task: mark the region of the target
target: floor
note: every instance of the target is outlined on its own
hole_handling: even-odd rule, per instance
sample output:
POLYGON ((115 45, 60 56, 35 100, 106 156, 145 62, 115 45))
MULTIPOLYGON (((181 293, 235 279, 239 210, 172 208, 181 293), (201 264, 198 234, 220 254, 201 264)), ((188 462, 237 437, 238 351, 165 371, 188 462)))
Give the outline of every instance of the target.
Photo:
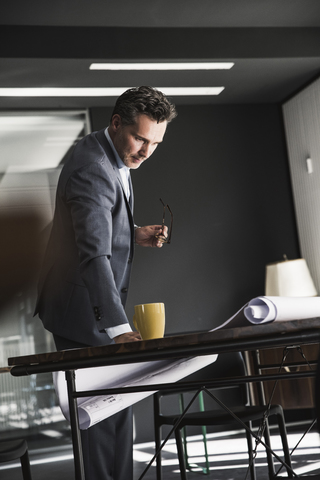
MULTIPOLYGON (((234 431, 227 434, 220 433, 208 434, 208 446, 210 465, 210 475, 199 475, 199 467, 204 464, 202 440, 197 436, 189 437, 189 453, 192 463, 197 464, 194 468, 195 472, 188 473, 188 480, 205 478, 219 480, 246 480, 248 466, 246 448, 246 441, 242 432, 234 431)), ((51 442, 51 446, 40 445, 35 441, 31 441, 29 445, 31 466, 33 480, 74 480, 73 458, 71 442, 60 445, 51 442)), ((305 436, 292 455, 292 465, 296 475, 314 476, 315 480, 320 479, 320 438, 317 430, 313 430, 305 436)), ((155 464, 151 466, 146 473, 142 476, 154 454, 154 443, 147 443, 134 445, 134 480, 156 480, 155 464)), ((174 441, 170 439, 163 450, 163 480, 179 480, 179 470, 174 441)), ((22 480, 20 464, 14 461, 13 463, 0 465, 0 480, 22 480)), ((264 449, 259 446, 256 461, 257 479, 262 480, 268 480, 268 474, 264 449)), ((305 425, 296 425, 288 428, 288 434, 289 446, 291 450, 295 447, 305 429, 305 425)), ((272 435, 272 445, 275 452, 281 456, 278 435, 272 435)), ((279 464, 276 460, 275 465, 277 471, 279 464)), ((285 476, 286 472, 279 473, 285 476)))

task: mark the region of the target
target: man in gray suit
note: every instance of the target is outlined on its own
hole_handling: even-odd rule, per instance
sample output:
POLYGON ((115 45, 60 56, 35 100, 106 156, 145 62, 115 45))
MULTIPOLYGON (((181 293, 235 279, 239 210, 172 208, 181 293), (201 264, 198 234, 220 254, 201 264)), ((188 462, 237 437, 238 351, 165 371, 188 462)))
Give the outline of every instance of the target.
MULTIPOLYGON (((139 333, 132 331, 125 312, 125 308, 135 244, 161 248, 168 231, 160 225, 136 227, 133 218, 133 193, 129 169, 137 169, 153 152, 162 141, 168 124, 176 115, 175 108, 162 93, 150 87, 140 87, 128 90, 117 99, 108 129, 89 134, 77 144, 72 155, 63 168, 58 182, 54 220, 39 284, 39 291, 36 309, 46 329, 53 333, 57 350, 141 340, 139 333)), ((132 476, 132 409, 127 409, 82 432, 85 473, 87 480, 130 480, 132 476)))

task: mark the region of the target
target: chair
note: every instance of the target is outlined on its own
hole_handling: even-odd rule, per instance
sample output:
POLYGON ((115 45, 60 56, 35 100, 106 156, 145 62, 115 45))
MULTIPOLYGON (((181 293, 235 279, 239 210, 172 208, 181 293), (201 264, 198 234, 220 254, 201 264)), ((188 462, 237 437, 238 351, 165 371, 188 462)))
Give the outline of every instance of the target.
POLYGON ((3 441, 0 442, 0 463, 4 463, 18 459, 20 459, 22 470, 23 480, 32 480, 29 459, 27 443, 24 439, 15 440, 3 441))
MULTIPOLYGON (((188 458, 185 428, 189 426, 201 426, 203 430, 203 436, 207 468, 203 469, 204 473, 209 473, 209 465, 206 447, 206 426, 224 426, 223 430, 230 430, 235 428, 235 423, 239 428, 239 423, 221 407, 208 410, 204 408, 203 399, 200 393, 200 407, 197 411, 186 414, 175 431, 175 436, 179 461, 181 479, 186 480, 186 469, 191 469, 188 458)), ((179 390, 178 382, 175 391, 159 391, 154 396, 154 419, 156 452, 160 448, 163 425, 174 426, 179 419, 184 407, 184 394, 179 390), (179 397, 182 407, 178 413, 164 414, 162 410, 163 397, 167 397, 174 395, 179 397)), ((253 421, 261 420, 267 406, 250 406, 248 385, 244 383, 233 387, 232 391, 227 387, 210 389, 226 406, 251 429, 253 421)), ((243 376, 247 373, 242 355, 238 352, 220 355, 215 363, 187 377, 182 381, 207 380, 211 378, 243 376)), ((271 405, 268 416, 275 416, 277 420, 281 437, 285 462, 291 469, 291 463, 283 411, 281 405, 271 405)), ((246 430, 251 479, 256 480, 251 434, 246 430)), ((275 477, 275 473, 272 454, 267 449, 267 457, 269 476, 270 480, 275 477)), ((264 431, 265 444, 270 447, 270 435, 268 421, 266 421, 266 427, 264 431)), ((161 480, 162 476, 161 467, 161 451, 157 458, 157 480, 161 480)), ((292 477, 291 470, 287 468, 289 477, 292 477)), ((172 406, 172 399, 169 405, 172 406)))

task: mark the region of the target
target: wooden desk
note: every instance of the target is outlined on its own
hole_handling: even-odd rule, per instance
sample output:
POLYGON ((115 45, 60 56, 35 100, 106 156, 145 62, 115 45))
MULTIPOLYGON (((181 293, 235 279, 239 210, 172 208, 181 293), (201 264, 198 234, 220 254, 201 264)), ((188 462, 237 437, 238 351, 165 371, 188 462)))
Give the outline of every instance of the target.
MULTIPOLYGON (((241 328, 217 330, 213 332, 196 333, 185 335, 174 336, 153 340, 97 347, 70 350, 17 357, 8 359, 8 364, 11 368, 11 375, 18 376, 58 371, 66 371, 69 400, 70 416, 74 452, 76 480, 84 480, 84 474, 76 399, 80 397, 95 396, 100 394, 129 393, 135 391, 151 391, 177 388, 175 384, 150 385, 146 387, 137 387, 109 389, 95 391, 77 392, 75 386, 75 373, 77 369, 155 360, 170 358, 180 358, 236 351, 252 351, 263 348, 272 348, 281 346, 302 345, 320 342, 320 318, 306 320, 278 322, 241 328)), ((210 387, 234 383, 251 382, 260 382, 267 379, 298 378, 309 376, 315 376, 315 370, 310 371, 261 375, 251 375, 244 377, 221 379, 209 379, 200 383, 210 387)), ((197 386, 197 382, 181 382, 178 387, 187 388, 197 386)))
POLYGON ((318 343, 320 335, 320 318, 280 322, 231 329, 223 329, 210 332, 205 332, 174 336, 145 341, 77 349, 23 356, 8 358, 8 364, 11 368, 11 374, 17 376, 72 369, 86 368, 96 366, 111 365, 156 360, 168 358, 180 358, 197 355, 204 355, 218 353, 224 353, 232 351, 243 351, 295 344, 318 343))

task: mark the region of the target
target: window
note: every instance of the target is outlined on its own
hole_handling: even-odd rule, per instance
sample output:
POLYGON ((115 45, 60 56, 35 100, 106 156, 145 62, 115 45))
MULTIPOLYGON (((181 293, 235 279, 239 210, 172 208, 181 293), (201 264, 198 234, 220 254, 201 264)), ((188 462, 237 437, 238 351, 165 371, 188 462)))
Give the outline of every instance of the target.
MULTIPOLYGON (((0 219, 9 218, 19 219, 25 215, 36 212, 40 219, 39 234, 45 239, 48 235, 53 215, 55 192, 59 174, 63 164, 77 142, 91 130, 86 110, 74 112, 30 112, 0 113, 0 142, 1 146, 0 167, 0 219)), ((8 373, 0 375, 0 431, 9 434, 16 429, 26 429, 33 434, 47 428, 49 423, 64 422, 53 387, 51 374, 15 378, 8 373)), ((12 357, 55 350, 51 335, 43 327, 38 317, 33 317, 36 295, 36 280, 14 293, 11 299, 3 305, 0 301, 0 366, 6 366, 8 357, 12 357)), ((9 282, 9 272, 1 268, 1 258, 6 257, 6 252, 0 252, 0 275, 4 284, 9 282)))

